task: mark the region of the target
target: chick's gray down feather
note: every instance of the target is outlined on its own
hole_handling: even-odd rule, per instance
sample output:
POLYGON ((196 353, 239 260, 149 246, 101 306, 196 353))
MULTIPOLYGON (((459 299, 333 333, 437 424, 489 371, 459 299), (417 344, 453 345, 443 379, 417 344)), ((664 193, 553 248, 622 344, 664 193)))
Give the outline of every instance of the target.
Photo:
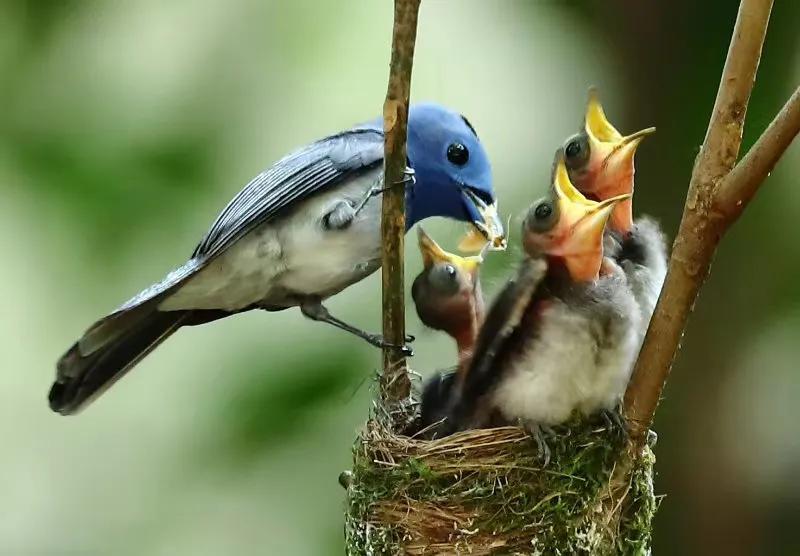
POLYGON ((630 288, 639 308, 641 317, 640 336, 642 341, 647 330, 665 279, 667 268, 667 248, 666 239, 657 221, 650 217, 645 216, 637 219, 630 234, 622 240, 618 234, 608 233, 604 238, 604 250, 623 270, 630 288))
POLYGON ((506 289, 523 293, 498 297, 506 303, 495 303, 489 312, 460 395, 453 407, 451 428, 458 429, 483 426, 485 418, 498 411, 506 421, 545 425, 555 425, 567 421, 574 411, 586 416, 603 409, 613 409, 624 392, 638 347, 640 312, 621 269, 609 260, 610 273, 591 283, 566 283, 548 274, 534 289, 520 289, 520 280, 513 282, 506 289))

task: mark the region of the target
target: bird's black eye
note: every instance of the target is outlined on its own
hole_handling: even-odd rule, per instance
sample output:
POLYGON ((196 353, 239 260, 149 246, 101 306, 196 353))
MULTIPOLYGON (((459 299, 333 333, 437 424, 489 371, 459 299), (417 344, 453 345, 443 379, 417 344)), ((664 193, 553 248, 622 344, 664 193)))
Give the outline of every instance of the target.
POLYGON ((429 276, 429 284, 434 292, 441 296, 450 296, 454 295, 458 292, 460 287, 457 270, 452 264, 447 263, 435 265, 431 270, 429 276))
POLYGON ((577 140, 572 140, 566 145, 565 153, 568 158, 574 158, 578 156, 581 152, 581 143, 577 140))
POLYGON ((537 220, 544 221, 548 219, 551 215, 553 211, 552 203, 547 202, 543 202, 537 206, 534 210, 534 215, 537 220))
POLYGON ((590 149, 588 138, 584 133, 580 133, 571 137, 565 142, 563 147, 564 159, 568 169, 575 170, 581 169, 589 159, 590 149))
POLYGON ((533 204, 530 208, 525 219, 523 226, 524 231, 536 233, 546 233, 553 229, 557 222, 559 217, 557 204, 551 199, 545 198, 533 204))
POLYGON ((451 143, 447 150, 447 157, 450 162, 458 166, 462 166, 466 164, 469 159, 469 152, 466 146, 461 143, 451 143))

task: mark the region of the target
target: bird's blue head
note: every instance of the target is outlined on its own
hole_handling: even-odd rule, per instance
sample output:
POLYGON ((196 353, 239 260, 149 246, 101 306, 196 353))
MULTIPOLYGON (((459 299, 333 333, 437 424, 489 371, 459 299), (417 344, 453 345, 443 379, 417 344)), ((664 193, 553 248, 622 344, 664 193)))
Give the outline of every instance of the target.
POLYGON ((415 170, 416 184, 408 189, 407 200, 407 228, 428 217, 441 216, 472 223, 491 241, 504 238, 503 225, 497 213, 497 202, 492 183, 491 165, 474 129, 465 117, 440 105, 429 103, 411 105, 409 113, 407 149, 410 166, 415 170))

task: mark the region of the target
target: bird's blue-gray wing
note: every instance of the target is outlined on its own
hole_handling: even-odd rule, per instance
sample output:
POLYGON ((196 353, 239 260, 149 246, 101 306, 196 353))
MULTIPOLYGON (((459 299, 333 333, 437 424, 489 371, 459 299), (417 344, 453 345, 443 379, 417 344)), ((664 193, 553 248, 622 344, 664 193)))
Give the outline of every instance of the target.
POLYGON ((355 128, 323 139, 291 153, 257 176, 240 191, 222 212, 193 252, 192 258, 185 264, 169 273, 163 280, 148 287, 110 314, 95 323, 81 340, 81 349, 89 352, 106 342, 114 330, 118 328, 118 319, 135 320, 138 314, 146 315, 158 303, 235 242, 259 225, 276 217, 293 205, 302 201, 310 196, 369 170, 382 163, 383 153, 383 133, 376 125, 355 128))
POLYGON ((278 215, 285 209, 313 194, 374 167, 383 161, 383 133, 373 128, 357 128, 316 142, 287 156, 252 180, 229 204, 222 212, 193 253, 193 258, 211 259, 259 225, 278 215))

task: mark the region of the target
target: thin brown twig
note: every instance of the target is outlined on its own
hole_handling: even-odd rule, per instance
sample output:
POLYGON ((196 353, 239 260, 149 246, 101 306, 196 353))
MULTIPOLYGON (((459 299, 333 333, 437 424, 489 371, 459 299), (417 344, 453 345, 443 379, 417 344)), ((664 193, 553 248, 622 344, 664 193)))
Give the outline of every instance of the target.
POLYGON ((698 193, 712 193, 716 181, 732 169, 738 156, 749 98, 753 88, 769 21, 773 0, 741 0, 717 95, 704 142, 696 162, 690 186, 690 198, 693 189, 698 193))
MULTIPOLYGON (((394 21, 390 70, 387 93, 383 111, 385 140, 384 147, 384 183, 387 188, 382 198, 382 288, 383 334, 386 341, 397 346, 405 343, 404 269, 405 199, 404 174, 406 167, 406 151, 407 125, 411 78, 420 0, 395 0, 394 21)), ((383 370, 381 394, 383 401, 389 404, 403 400, 410 394, 410 380, 403 355, 396 348, 385 348, 383 352, 383 370)))
POLYGON ((644 442, 677 351, 688 318, 700 289, 707 276, 718 242, 733 221, 715 208, 715 198, 725 177, 734 166, 739 151, 746 112, 760 58, 773 0, 742 0, 739 9, 714 107, 704 142, 694 166, 681 224, 674 243, 665 282, 625 396, 625 412, 634 441, 641 447, 644 442))
POLYGON ((798 87, 758 140, 724 180, 719 188, 719 193, 715 203, 716 209, 724 213, 727 219, 732 221, 736 220, 758 190, 785 151, 800 131, 800 87, 798 87))

